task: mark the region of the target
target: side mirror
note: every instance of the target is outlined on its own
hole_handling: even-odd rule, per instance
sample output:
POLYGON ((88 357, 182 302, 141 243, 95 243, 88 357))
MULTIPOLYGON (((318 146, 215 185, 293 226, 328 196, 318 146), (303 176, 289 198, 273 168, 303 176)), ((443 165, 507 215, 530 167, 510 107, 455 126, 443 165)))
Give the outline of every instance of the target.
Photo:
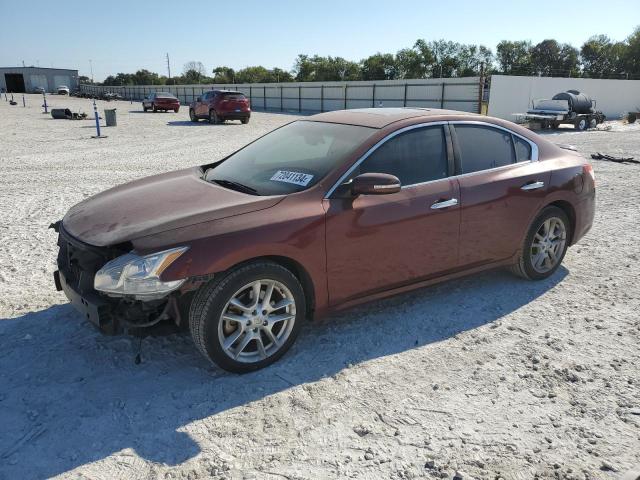
POLYGON ((401 188, 401 182, 396 176, 388 174, 378 173, 366 173, 358 176, 353 179, 351 187, 351 191, 353 195, 358 195, 362 194, 367 195, 371 195, 390 194, 399 192, 401 188))

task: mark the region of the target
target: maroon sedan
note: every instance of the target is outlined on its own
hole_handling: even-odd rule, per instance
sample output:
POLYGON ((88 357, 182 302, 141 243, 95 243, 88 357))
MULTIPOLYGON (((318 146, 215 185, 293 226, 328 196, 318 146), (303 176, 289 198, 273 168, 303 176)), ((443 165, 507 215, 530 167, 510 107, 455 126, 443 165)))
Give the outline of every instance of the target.
POLYGON ((145 97, 142 102, 144 113, 151 109, 153 112, 173 110, 175 113, 179 112, 180 104, 180 100, 171 93, 163 92, 154 92, 145 97))
POLYGON ((562 148, 517 125, 499 119, 444 110, 388 108, 329 112, 295 121, 268 134, 223 159, 210 164, 145 178, 106 191, 75 205, 55 227, 59 233, 57 285, 85 317, 108 333, 170 321, 189 327, 196 345, 206 357, 229 371, 244 372, 264 367, 282 356, 296 338, 304 319, 490 268, 509 267, 519 276, 532 280, 545 279, 558 269, 569 246, 575 243, 590 229, 594 215, 595 189, 592 166, 575 151, 562 148))

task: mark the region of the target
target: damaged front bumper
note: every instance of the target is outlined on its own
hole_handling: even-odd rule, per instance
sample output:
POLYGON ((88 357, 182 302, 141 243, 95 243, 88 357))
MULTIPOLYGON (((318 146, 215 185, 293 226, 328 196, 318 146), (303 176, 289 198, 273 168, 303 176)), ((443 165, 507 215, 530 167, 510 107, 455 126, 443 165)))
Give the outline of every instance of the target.
POLYGON ((103 333, 112 335, 119 334, 131 329, 148 327, 169 319, 179 326, 183 324, 182 318, 187 318, 186 306, 190 297, 190 292, 176 292, 164 298, 144 301, 126 297, 113 297, 102 294, 94 289, 94 280, 96 272, 111 260, 131 250, 131 245, 122 245, 115 247, 98 247, 86 244, 67 233, 60 221, 50 226, 59 233, 58 242, 59 249, 57 261, 58 270, 53 274, 57 291, 63 291, 70 302, 84 318, 99 328, 103 333))

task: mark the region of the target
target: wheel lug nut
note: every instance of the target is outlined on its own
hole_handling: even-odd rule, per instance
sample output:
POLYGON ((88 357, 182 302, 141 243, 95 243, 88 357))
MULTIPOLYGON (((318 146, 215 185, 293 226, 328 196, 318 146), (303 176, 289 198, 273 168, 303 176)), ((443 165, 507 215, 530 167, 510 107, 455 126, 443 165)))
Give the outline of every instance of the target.
POLYGON ((255 310, 252 312, 252 315, 256 316, 258 312, 255 310))
POLYGON ((262 313, 262 315, 267 315, 268 311, 267 313, 267 310, 263 310, 262 313))
POLYGON ((268 322, 266 319, 263 323, 263 326, 266 326, 264 327, 268 326, 268 322))

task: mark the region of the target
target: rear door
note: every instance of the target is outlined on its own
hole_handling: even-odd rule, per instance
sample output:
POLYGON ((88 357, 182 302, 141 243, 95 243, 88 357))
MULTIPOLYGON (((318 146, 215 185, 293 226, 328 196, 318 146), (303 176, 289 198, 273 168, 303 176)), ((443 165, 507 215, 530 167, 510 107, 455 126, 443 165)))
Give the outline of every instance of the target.
POLYGON ((507 259, 514 255, 523 242, 525 233, 533 217, 539 211, 542 202, 548 191, 550 172, 544 162, 537 161, 537 146, 532 142, 504 128, 481 122, 452 122, 451 126, 461 200, 460 265, 466 267, 507 259))
POLYGON ((213 92, 204 92, 200 97, 200 101, 197 102, 195 111, 196 115, 201 116, 208 116, 208 102, 213 92))
POLYGON ((460 216, 457 200, 459 196, 457 182, 448 177, 453 170, 453 160, 450 156, 450 142, 443 124, 410 128, 393 136, 368 155, 350 174, 347 180, 363 173, 385 173, 397 176, 402 184, 401 191, 393 194, 351 196, 348 182, 343 184, 325 200, 326 218, 326 249, 330 302, 335 305, 355 298, 401 286, 434 276, 456 267, 460 216))

